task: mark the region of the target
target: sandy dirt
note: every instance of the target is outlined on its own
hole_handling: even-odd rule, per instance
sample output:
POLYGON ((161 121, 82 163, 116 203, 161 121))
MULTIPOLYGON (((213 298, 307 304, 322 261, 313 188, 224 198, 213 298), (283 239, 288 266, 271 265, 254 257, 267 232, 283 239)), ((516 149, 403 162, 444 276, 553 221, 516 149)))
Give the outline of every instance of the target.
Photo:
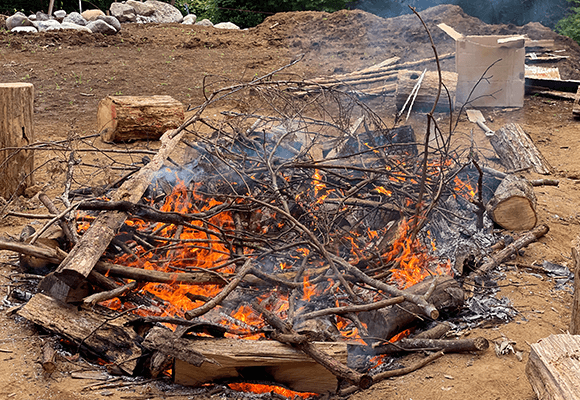
MULTIPOLYGON (((62 140, 73 134, 88 135, 96 133, 96 111, 99 100, 109 95, 169 95, 192 107, 204 102, 203 81, 217 75, 232 82, 247 81, 283 66, 299 55, 304 53, 304 60, 284 72, 282 76, 300 79, 354 71, 380 62, 392 56, 400 56, 402 62, 422 59, 433 55, 427 36, 416 17, 410 15, 392 19, 383 19, 360 11, 343 11, 332 14, 313 12, 277 14, 257 27, 242 32, 175 24, 125 25, 117 36, 90 35, 83 33, 58 32, 16 35, 0 30, 0 82, 29 82, 35 85, 35 131, 37 141, 62 140)), ((379 383, 367 390, 352 395, 352 399, 481 399, 530 400, 536 398, 524 372, 531 344, 549 335, 565 332, 569 326, 571 295, 569 291, 554 289, 554 279, 530 274, 520 266, 546 261, 571 266, 570 250, 580 224, 580 140, 577 136, 578 122, 572 118, 572 102, 527 95, 524 108, 508 110, 483 110, 491 129, 497 129, 507 122, 517 122, 528 132, 556 172, 550 178, 560 179, 560 186, 537 187, 539 222, 548 224, 551 230, 544 238, 526 248, 506 269, 499 296, 506 296, 518 312, 514 320, 506 324, 494 324, 468 332, 469 337, 482 336, 492 341, 508 337, 524 355, 520 362, 514 354, 498 357, 492 348, 481 354, 450 354, 411 374, 379 383)), ((87 379, 72 379, 71 372, 101 368, 62 353, 58 359, 57 370, 48 376, 37 362, 42 345, 49 335, 22 319, 6 312, 10 305, 4 304, 0 319, 0 397, 8 399, 180 399, 204 397, 186 388, 153 384, 136 384, 125 389, 81 390, 98 381, 87 379)), ((580 46, 535 23, 524 26, 490 26, 466 15, 456 6, 439 6, 422 13, 440 53, 454 52, 454 42, 435 26, 442 21, 464 34, 526 34, 533 39, 555 39, 557 49, 564 49, 570 58, 557 64, 564 79, 580 79, 580 46)), ((13 255, 4 253, 0 270, 0 298, 8 293, 9 275, 18 270, 13 255)), ((17 236, 27 221, 9 216, 0 221, 0 228, 5 234, 17 236)), ((371 104, 381 117, 391 121, 394 111, 392 96, 371 104)), ((24 197, 14 202, 14 207, 31 212, 45 212, 39 202, 24 197)), ((63 189, 48 174, 37 179, 40 188, 57 193, 63 189)), ((463 117, 455 133, 468 138, 474 126, 463 117)), ((425 116, 418 114, 410 120, 417 133, 425 130, 425 116)), ((481 131, 475 128, 474 135, 485 151, 492 150, 481 131)), ((443 62, 443 69, 454 70, 452 59, 443 62)), ((401 364, 409 364, 420 356, 410 356, 401 360, 401 364)), ((107 146, 98 139, 94 139, 95 146, 107 146)), ((108 178, 99 176, 92 183, 98 183, 108 178)), ((135 145, 156 148, 156 143, 135 145)), ((43 154, 37 162, 51 156, 43 154)), ((528 178, 540 177, 526 172, 528 178)))

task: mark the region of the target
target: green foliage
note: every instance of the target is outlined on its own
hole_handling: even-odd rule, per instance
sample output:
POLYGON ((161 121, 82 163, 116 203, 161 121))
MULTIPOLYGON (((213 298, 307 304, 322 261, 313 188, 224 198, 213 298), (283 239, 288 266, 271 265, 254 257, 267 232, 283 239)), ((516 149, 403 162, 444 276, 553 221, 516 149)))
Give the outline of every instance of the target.
POLYGON ((567 0, 571 5, 570 10, 569 8, 570 14, 559 21, 556 25, 556 31, 561 34, 567 36, 580 43, 580 0, 567 0))
MULTIPOLYGON (((0 0, 0 13, 8 15, 12 15, 17 11, 21 11, 28 15, 39 11, 48 12, 49 0, 0 0)), ((79 11, 79 0, 55 0, 53 8, 54 11, 62 9, 68 12, 79 11)), ((105 11, 109 9, 111 4, 114 0, 91 0, 87 1, 83 0, 81 3, 84 10, 97 8, 105 11)))

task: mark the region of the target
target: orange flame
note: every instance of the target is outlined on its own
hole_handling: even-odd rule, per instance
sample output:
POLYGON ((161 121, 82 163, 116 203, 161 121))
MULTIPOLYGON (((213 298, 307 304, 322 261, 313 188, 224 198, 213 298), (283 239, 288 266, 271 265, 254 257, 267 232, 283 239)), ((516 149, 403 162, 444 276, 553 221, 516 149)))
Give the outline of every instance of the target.
POLYGON ((307 392, 298 392, 278 386, 272 385, 257 384, 245 383, 229 383, 228 387, 233 390, 260 394, 269 393, 273 392, 291 399, 298 397, 303 399, 307 399, 311 397, 316 397, 319 395, 317 393, 307 392))

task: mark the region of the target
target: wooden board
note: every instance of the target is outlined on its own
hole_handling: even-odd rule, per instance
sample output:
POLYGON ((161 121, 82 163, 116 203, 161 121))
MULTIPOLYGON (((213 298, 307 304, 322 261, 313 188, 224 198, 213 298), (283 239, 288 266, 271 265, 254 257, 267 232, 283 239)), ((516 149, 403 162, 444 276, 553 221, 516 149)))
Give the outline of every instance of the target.
POLYGON ((158 140, 162 134, 169 130, 178 128, 185 120, 183 104, 169 96, 157 96, 109 96, 99 102, 97 117, 97 127, 102 139, 107 142, 122 142, 132 140, 158 140))
POLYGON ((107 317, 90 309, 81 309, 61 302, 39 293, 34 296, 28 303, 16 313, 22 317, 50 331, 58 334, 72 341, 77 344, 82 342, 84 347, 91 352, 107 361, 114 363, 126 373, 132 375, 142 354, 141 349, 138 345, 139 337, 131 328, 126 328, 122 325, 130 318, 125 316, 107 321, 107 317))
POLYGON ((26 83, 1 83, 0 88, 0 149, 13 148, 9 150, 0 150, 0 175, 2 182, 0 186, 0 196, 8 199, 14 194, 19 195, 23 194, 25 189, 33 184, 32 173, 34 167, 33 152, 16 150, 14 149, 34 143, 33 112, 34 88, 32 84, 26 83))
POLYGON ((529 358, 526 368, 526 374, 539 400, 580 400, 580 336, 574 335, 561 334, 553 335, 543 339, 538 343, 532 344, 529 358))
MULTIPOLYGON (((157 332, 151 332, 143 343, 146 348, 166 353, 175 357, 173 376, 175 383, 190 386, 199 386, 205 383, 220 379, 233 378, 268 380, 284 384, 294 390, 320 393, 336 391, 338 382, 336 377, 301 351, 276 341, 266 340, 208 339, 201 338, 196 340, 175 337, 172 332, 156 328, 157 332), (186 361, 190 353, 202 356, 208 360, 198 366, 186 361)), ((316 342, 316 346, 345 365, 347 361, 347 343, 316 342)))

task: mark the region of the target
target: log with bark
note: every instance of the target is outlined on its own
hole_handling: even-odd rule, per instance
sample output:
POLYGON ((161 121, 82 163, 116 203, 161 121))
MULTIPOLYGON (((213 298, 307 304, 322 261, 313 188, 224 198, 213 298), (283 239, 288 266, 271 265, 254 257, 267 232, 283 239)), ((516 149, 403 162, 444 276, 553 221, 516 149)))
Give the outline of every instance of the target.
POLYGON ((473 339, 459 339, 455 340, 404 338, 392 343, 387 342, 382 344, 373 346, 374 351, 378 354, 394 354, 404 352, 431 351, 438 351, 442 350, 446 353, 450 353, 473 352, 486 350, 489 346, 489 342, 485 338, 480 337, 473 339))
POLYGON ((508 175, 502 181, 495 191, 494 196, 488 203, 486 207, 488 214, 492 220, 503 228, 516 231, 521 230, 529 230, 535 227, 537 222, 536 208, 537 202, 532 185, 526 180, 513 175, 508 175))
POLYGON ((525 170, 530 168, 540 174, 547 175, 553 173, 553 169, 535 145, 529 135, 523 130, 519 124, 513 123, 509 123, 502 127, 489 137, 490 142, 499 158, 502 165, 510 172, 525 170))
POLYGON ((184 121, 185 117, 183 104, 169 96, 160 95, 152 96, 108 96, 99 102, 97 118, 98 131, 105 142, 124 142, 132 140, 158 140, 166 131, 178 128, 184 121))
POLYGON ((572 248, 572 258, 574 262, 573 266, 574 280, 574 292, 572 304, 572 312, 570 326, 570 333, 573 335, 580 335, 580 256, 576 248, 572 248))

